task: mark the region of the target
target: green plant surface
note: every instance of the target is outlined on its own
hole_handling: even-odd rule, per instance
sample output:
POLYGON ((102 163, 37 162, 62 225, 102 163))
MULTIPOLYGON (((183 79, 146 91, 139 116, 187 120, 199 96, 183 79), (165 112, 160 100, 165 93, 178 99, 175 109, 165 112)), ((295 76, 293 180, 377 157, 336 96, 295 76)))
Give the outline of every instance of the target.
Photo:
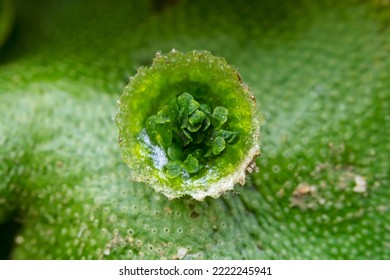
POLYGON ((224 59, 216 57, 206 51, 195 51, 184 53, 173 50, 167 55, 157 54, 150 68, 139 68, 136 76, 132 77, 119 102, 119 110, 115 118, 119 131, 119 139, 123 158, 130 168, 131 174, 136 181, 148 183, 156 190, 171 198, 189 195, 198 200, 202 200, 207 196, 219 197, 223 193, 232 189, 236 183, 244 184, 248 168, 259 154, 259 133, 261 117, 257 110, 253 95, 248 91, 248 87, 242 83, 239 73, 226 63, 224 59))
POLYGON ((8 36, 12 27, 14 12, 13 4, 11 0, 0 0, 0 47, 1 47, 8 36))
POLYGON ((390 57, 389 4, 385 1, 161 1, 15 1, 16 13, 13 33, 0 51, 0 241, 7 240, 11 247, 2 255, 14 259, 329 259, 390 259, 389 175, 390 171, 390 57), (186 197, 170 200, 142 183, 133 183, 128 167, 122 160, 114 117, 117 111, 117 101, 139 66, 148 66, 157 52, 167 53, 174 48, 182 51, 205 50, 225 59, 237 69, 254 94, 265 119, 261 129, 261 157, 256 161, 261 170, 248 177, 246 185, 215 199, 207 198, 202 202, 186 197))

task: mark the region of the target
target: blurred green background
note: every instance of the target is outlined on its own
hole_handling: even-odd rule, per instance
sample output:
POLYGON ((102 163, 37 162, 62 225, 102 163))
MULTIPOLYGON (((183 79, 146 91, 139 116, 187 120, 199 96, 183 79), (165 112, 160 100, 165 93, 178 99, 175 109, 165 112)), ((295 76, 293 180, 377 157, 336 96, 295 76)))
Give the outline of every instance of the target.
POLYGON ((300 0, 294 1, 196 1, 176 0, 150 1, 0 0, 0 257, 16 259, 342 259, 390 259, 390 162, 390 2, 385 0, 319 1, 300 0), (173 48, 183 51, 204 49, 224 58, 237 69, 254 94, 266 120, 261 129, 261 156, 258 160, 260 171, 249 178, 247 184, 220 198, 198 202, 186 197, 170 201, 147 186, 132 182, 119 151, 116 126, 112 119, 117 109, 116 101, 138 66, 148 66, 157 51, 168 52, 173 48))

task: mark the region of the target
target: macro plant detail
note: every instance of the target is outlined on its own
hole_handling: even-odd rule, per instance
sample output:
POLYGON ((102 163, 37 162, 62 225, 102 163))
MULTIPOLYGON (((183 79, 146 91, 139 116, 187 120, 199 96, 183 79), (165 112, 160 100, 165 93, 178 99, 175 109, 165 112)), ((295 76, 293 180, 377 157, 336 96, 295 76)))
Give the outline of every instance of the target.
MULTIPOLYGON (((268 0, 197 1, 73 0, 0 0, 0 258, 17 259, 390 259, 390 187, 390 134, 390 48, 389 1, 375 0, 274 1, 268 0), (183 156, 170 172, 181 174, 169 179, 166 164, 175 153, 175 149, 163 146, 147 132, 147 120, 174 103, 184 93, 190 94, 196 102, 210 106, 211 115, 217 107, 227 108, 227 119, 218 131, 228 131, 238 135, 231 144, 225 139, 225 150, 207 157, 183 156), (191 185, 208 172, 208 166, 231 175, 237 168, 235 157, 247 154, 252 137, 261 126, 261 136, 255 141, 261 149, 261 155, 255 159, 260 172, 245 175, 245 186, 236 185, 232 191, 224 190, 217 200, 207 190, 191 185), (237 120, 242 113, 236 104, 261 111, 261 125, 255 125, 249 116, 237 120), (151 158, 152 146, 162 150, 166 159, 159 170, 151 158), (189 71, 202 60, 206 69, 197 73, 189 71), (228 96, 241 92, 235 104, 228 96), (191 50, 209 50, 198 57, 191 50), (225 85, 237 86, 237 91, 226 90, 225 85), (123 127, 118 141, 118 122, 123 127), (180 189, 183 179, 189 184, 180 189), (211 93, 204 98, 200 91, 211 93), (150 140, 149 146, 145 143, 146 135, 150 140), (188 80, 188 71, 194 76, 188 80)), ((193 129, 203 117, 198 112, 191 120, 193 129)), ((210 116, 209 134, 215 130, 210 116)), ((193 141, 179 151, 189 149, 193 141)), ((251 163, 246 170, 253 170, 251 163)))
POLYGON ((140 68, 136 76, 132 77, 119 102, 119 110, 116 118, 123 157, 129 166, 135 180, 147 183, 170 198, 188 195, 200 200, 207 196, 219 197, 223 192, 233 189, 236 183, 244 184, 246 173, 255 169, 254 162, 259 153, 259 133, 261 118, 252 95, 247 86, 243 84, 237 71, 227 64, 223 58, 216 57, 207 51, 195 51, 184 53, 174 50, 167 55, 157 54, 150 68, 140 68))
POLYGON ((165 105, 157 114, 148 118, 146 122, 146 131, 153 142, 163 148, 169 160, 165 166, 166 170, 166 176, 169 178, 175 178, 181 175, 183 171, 187 172, 185 176, 199 172, 208 157, 219 155, 226 148, 226 143, 233 144, 238 140, 238 133, 222 129, 228 118, 228 110, 224 107, 218 106, 212 111, 210 106, 206 104, 201 104, 195 100, 191 94, 185 92, 177 97, 170 105, 165 105))

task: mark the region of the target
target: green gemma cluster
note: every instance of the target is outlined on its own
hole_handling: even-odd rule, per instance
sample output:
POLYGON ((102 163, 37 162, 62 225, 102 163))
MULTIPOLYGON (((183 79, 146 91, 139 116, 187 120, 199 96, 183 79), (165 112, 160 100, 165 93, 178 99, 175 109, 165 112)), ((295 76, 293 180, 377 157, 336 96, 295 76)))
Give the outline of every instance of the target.
POLYGON ((259 141, 260 115, 256 107, 254 97, 242 82, 239 73, 227 63, 224 58, 214 56, 208 51, 197 50, 185 53, 174 50, 165 55, 158 53, 150 67, 140 67, 125 89, 124 93, 118 101, 119 109, 115 118, 119 131, 119 143, 122 150, 122 157, 128 165, 134 181, 145 182, 168 197, 172 198, 190 195, 200 201, 208 196, 216 197, 233 188, 236 183, 244 184, 248 167, 259 154, 259 141))
POLYGON ((170 161, 165 166, 165 173, 168 178, 175 178, 181 175, 183 170, 190 174, 194 174, 200 171, 208 158, 220 155, 225 149, 227 144, 235 144, 238 139, 238 132, 232 131, 225 129, 228 119, 228 109, 221 106, 216 106, 213 110, 210 105, 198 102, 191 94, 184 92, 174 99, 170 105, 166 105, 155 115, 150 116, 146 122, 146 129, 149 136, 152 141, 164 149, 170 161))

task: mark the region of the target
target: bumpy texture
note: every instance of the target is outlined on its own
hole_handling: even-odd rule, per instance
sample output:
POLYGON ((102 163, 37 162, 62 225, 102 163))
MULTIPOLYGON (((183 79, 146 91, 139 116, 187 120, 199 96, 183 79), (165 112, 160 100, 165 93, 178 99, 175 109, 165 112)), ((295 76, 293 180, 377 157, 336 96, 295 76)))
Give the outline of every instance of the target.
POLYGON ((0 242, 10 248, 2 256, 18 259, 157 259, 161 258, 298 259, 390 259, 389 173, 390 135, 390 56, 389 5, 387 1, 154 1, 59 1, 17 1, 13 34, 0 52, 0 242), (130 181, 128 169, 121 159, 115 123, 116 101, 138 66, 149 64, 156 51, 167 52, 173 48, 182 50, 207 49, 236 66, 260 103, 266 119, 262 129, 262 155, 258 162, 261 171, 252 176, 246 186, 219 198, 197 202, 188 198, 169 200, 152 189, 130 181))
POLYGON ((189 195, 198 200, 203 200, 206 196, 218 197, 223 193, 234 188, 237 183, 244 184, 247 171, 260 153, 259 146, 260 114, 256 108, 254 97, 242 81, 238 72, 222 58, 214 56, 209 51, 195 51, 184 53, 173 50, 167 55, 157 54, 150 68, 139 68, 137 74, 132 78, 118 102, 119 108, 115 118, 119 131, 119 140, 123 158, 130 168, 132 177, 139 182, 145 182, 169 198, 174 198, 189 195))

